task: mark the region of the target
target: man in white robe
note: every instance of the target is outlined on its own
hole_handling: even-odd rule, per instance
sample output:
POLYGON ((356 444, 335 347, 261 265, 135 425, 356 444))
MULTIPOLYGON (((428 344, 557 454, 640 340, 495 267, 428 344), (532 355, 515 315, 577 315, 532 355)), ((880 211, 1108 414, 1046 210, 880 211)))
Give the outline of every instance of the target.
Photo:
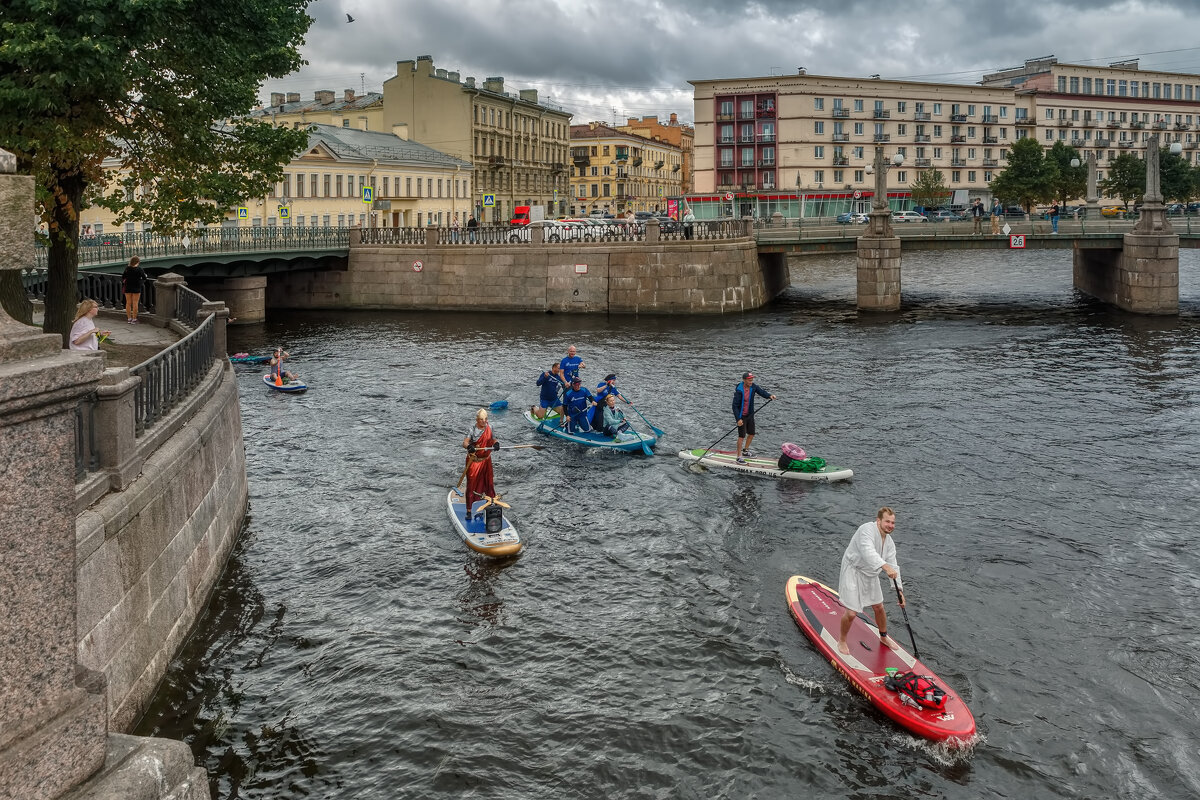
POLYGON ((882 588, 878 576, 881 570, 900 586, 899 603, 903 609, 905 603, 896 556, 896 549, 891 535, 895 526, 895 513, 887 506, 879 509, 875 521, 864 524, 857 529, 843 556, 839 578, 839 593, 841 601, 847 610, 841 621, 838 649, 843 655, 850 652, 846 640, 855 617, 868 605, 872 608, 882 644, 890 648, 896 644, 888 635, 882 588))

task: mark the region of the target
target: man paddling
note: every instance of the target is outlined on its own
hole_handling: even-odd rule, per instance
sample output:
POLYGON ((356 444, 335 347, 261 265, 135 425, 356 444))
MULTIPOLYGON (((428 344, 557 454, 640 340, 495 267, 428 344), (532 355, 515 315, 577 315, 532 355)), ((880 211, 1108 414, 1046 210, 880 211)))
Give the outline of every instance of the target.
POLYGON ((544 419, 551 408, 562 416, 563 408, 560 396, 565 389, 565 383, 562 376, 560 364, 556 362, 551 365, 549 370, 543 372, 536 382, 540 389, 539 406, 531 406, 531 414, 538 419, 544 419))
POLYGON ((745 463, 745 459, 752 456, 750 447, 755 435, 754 396, 758 395, 773 400, 777 397, 754 384, 754 375, 746 371, 742 377, 742 382, 735 386, 732 408, 738 428, 736 459, 737 463, 745 463))
POLYGON ((881 570, 900 587, 899 604, 904 609, 905 601, 896 556, 896 549, 891 535, 895 527, 895 514, 890 507, 879 508, 875 521, 866 523, 857 529, 842 558, 838 590, 841 602, 847 609, 841 620, 838 647, 840 653, 849 654, 850 650, 846 640, 855 618, 867 605, 872 608, 882 644, 890 649, 896 645, 887 632, 888 628, 882 589, 878 577, 881 570))
POLYGON ((572 345, 568 347, 567 355, 560 362, 560 367, 563 373, 564 380, 569 383, 578 375, 579 370, 587 366, 577 354, 576 346, 572 345))
POLYGON ((489 412, 481 408, 476 415, 476 421, 461 444, 468 451, 466 469, 465 517, 470 520, 471 510, 475 501, 495 496, 493 468, 491 457, 492 450, 499 450, 499 443, 495 438, 487 421, 489 412))
POLYGON ((588 432, 590 428, 587 414, 589 403, 594 402, 595 398, 589 390, 582 386, 581 378, 577 374, 571 382, 571 388, 564 394, 564 404, 569 424, 569 433, 588 432))

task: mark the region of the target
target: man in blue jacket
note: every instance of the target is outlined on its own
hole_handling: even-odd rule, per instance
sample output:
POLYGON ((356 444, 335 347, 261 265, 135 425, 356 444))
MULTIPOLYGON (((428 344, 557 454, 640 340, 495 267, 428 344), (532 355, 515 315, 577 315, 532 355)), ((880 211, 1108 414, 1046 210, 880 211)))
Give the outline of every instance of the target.
POLYGON ((564 403, 569 424, 568 431, 572 433, 589 431, 591 427, 588 420, 587 412, 590 403, 595 401, 593 394, 582 386, 581 378, 576 374, 571 383, 571 388, 564 394, 564 403))
POLYGON ((530 407, 530 414, 537 419, 544 419, 550 409, 554 409, 560 416, 564 413, 560 394, 565 388, 559 363, 555 362, 551 364, 549 371, 544 371, 535 383, 540 387, 539 405, 530 407))
POLYGON ((750 446, 755 435, 754 404, 754 395, 758 395, 773 400, 777 397, 754 384, 754 374, 747 372, 742 375, 742 382, 736 385, 733 398, 732 409, 738 428, 737 452, 736 463, 745 463, 745 459, 752 456, 750 446))

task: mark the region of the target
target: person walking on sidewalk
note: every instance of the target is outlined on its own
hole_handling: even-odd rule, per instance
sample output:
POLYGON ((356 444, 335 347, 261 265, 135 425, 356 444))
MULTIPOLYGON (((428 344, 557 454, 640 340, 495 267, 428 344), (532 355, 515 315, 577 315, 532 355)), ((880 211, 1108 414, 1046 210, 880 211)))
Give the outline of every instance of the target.
POLYGON ((996 199, 991 210, 991 231, 992 235, 1001 235, 1001 230, 1000 222, 1003 215, 1003 208, 999 200, 1000 199, 996 199))
POLYGON ((971 212, 974 225, 972 235, 982 235, 982 223, 985 212, 985 210, 980 199, 976 197, 971 212))

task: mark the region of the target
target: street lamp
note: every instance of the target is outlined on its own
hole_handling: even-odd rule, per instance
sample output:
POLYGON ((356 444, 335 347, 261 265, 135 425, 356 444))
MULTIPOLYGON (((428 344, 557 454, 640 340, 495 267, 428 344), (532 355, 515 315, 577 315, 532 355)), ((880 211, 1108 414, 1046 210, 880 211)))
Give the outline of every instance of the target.
POLYGON ((875 237, 892 237, 891 214, 887 199, 886 182, 886 174, 889 168, 901 166, 905 157, 899 153, 895 154, 889 161, 884 157, 883 147, 877 145, 875 155, 874 164, 868 164, 865 170, 867 174, 874 175, 875 188, 872 200, 872 210, 869 215, 869 227, 866 236, 875 237))

